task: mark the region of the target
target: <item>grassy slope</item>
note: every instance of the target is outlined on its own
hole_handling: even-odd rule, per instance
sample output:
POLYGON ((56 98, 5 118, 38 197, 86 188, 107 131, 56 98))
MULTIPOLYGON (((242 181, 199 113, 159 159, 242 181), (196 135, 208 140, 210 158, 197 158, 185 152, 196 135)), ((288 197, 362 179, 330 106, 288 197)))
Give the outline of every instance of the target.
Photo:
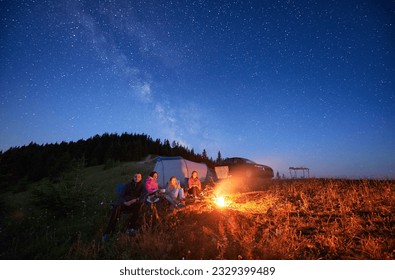
POLYGON ((99 166, 73 171, 56 185, 45 180, 25 187, 27 191, 15 193, 2 193, 4 218, 1 223, 1 258, 8 259, 186 259, 395 259, 395 221, 392 215, 395 209, 395 181, 302 180, 290 181, 282 180, 255 186, 260 191, 242 192, 235 190, 231 193, 224 190, 228 205, 224 208, 217 207, 214 202, 214 192, 208 192, 205 201, 187 205, 185 209, 174 211, 159 207, 160 221, 152 225, 144 224, 140 234, 130 237, 121 231, 113 235, 110 241, 104 244, 99 240, 109 217, 109 201, 114 198, 114 188, 117 183, 128 181, 134 172, 141 171, 144 177, 153 169, 154 163, 150 161, 143 163, 120 163, 113 166, 99 166))
POLYGON ((0 259, 56 259, 69 258, 69 251, 78 244, 95 243, 96 239, 100 239, 102 229, 107 222, 110 202, 115 198, 115 185, 129 181, 135 172, 142 172, 145 178, 155 165, 152 161, 140 163, 116 163, 111 166, 98 166, 80 169, 76 168, 63 176, 62 181, 54 183, 45 178, 39 182, 21 186, 15 186, 14 190, 25 190, 12 192, 9 189, 1 194, 0 247, 0 259))

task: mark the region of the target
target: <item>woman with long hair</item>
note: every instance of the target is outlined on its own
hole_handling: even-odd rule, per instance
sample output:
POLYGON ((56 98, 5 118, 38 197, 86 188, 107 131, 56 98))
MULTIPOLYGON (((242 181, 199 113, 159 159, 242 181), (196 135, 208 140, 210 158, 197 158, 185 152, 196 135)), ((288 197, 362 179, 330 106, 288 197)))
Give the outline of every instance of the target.
POLYGON ((201 182, 199 178, 198 177, 198 173, 197 171, 193 171, 190 178, 188 180, 188 192, 193 196, 195 200, 198 200, 202 190, 201 187, 201 182))

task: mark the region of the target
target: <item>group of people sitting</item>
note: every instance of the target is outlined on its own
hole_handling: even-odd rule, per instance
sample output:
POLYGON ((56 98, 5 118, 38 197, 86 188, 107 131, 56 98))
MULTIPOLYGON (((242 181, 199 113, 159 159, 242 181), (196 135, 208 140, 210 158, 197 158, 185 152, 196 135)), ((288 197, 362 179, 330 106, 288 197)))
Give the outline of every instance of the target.
POLYGON ((142 203, 146 202, 150 203, 154 203, 163 198, 170 203, 172 208, 181 208, 185 207, 185 201, 188 195, 192 199, 191 201, 199 200, 201 198, 202 188, 200 178, 199 180, 197 171, 193 171, 190 178, 188 180, 188 184, 185 189, 180 184, 179 180, 173 175, 169 180, 165 188, 159 190, 159 186, 157 182, 158 176, 158 172, 152 171, 143 185, 142 174, 138 173, 134 174, 132 181, 125 185, 116 202, 113 206, 111 217, 108 225, 103 237, 103 241, 107 241, 110 235, 115 229, 117 222, 120 218, 122 212, 128 213, 129 215, 127 226, 127 234, 135 234, 138 229, 139 214, 142 203))

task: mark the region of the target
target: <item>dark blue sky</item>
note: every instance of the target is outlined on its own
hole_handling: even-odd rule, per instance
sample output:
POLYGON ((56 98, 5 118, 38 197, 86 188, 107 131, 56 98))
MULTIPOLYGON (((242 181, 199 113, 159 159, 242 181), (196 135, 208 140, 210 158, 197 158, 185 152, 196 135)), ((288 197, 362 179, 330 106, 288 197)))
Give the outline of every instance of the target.
POLYGON ((310 167, 310 175, 318 177, 380 178, 395 177, 395 5, 393 1, 346 0, 342 1, 128 1, 46 1, 1 1, 0 74, 0 151, 34 142, 39 144, 78 140, 105 133, 145 133, 155 138, 175 140, 200 152, 205 148, 214 159, 220 150, 223 157, 242 156, 271 166, 285 176, 290 166, 310 167))

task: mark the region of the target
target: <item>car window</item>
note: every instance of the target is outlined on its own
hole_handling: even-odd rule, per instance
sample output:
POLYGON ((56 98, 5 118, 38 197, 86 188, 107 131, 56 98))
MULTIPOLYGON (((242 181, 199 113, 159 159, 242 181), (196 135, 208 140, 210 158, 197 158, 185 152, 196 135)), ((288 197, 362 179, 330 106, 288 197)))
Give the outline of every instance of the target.
POLYGON ((253 161, 248 159, 240 158, 230 158, 223 160, 222 163, 223 164, 227 165, 232 164, 230 165, 235 164, 233 165, 242 164, 251 164, 255 165, 256 163, 253 161))

